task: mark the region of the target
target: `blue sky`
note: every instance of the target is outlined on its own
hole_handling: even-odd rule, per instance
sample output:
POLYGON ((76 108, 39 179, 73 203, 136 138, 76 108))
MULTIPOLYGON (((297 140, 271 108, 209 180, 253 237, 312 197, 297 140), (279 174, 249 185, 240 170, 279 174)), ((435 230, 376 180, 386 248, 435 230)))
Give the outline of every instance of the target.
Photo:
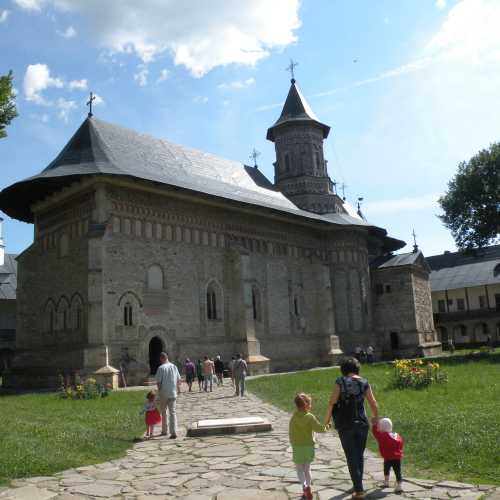
MULTIPOLYGON (((265 139, 266 130, 278 117, 289 87, 289 76, 285 69, 291 57, 299 62, 296 72, 298 84, 318 117, 333 128, 324 146, 331 178, 347 185, 346 196, 354 204, 358 195, 364 197, 363 210, 368 220, 411 244, 412 228, 426 256, 455 249, 452 238, 436 216, 440 212, 436 201, 461 162, 498 139, 500 64, 500 2, 493 0, 333 0, 161 0, 0 0, 0 73, 14 70, 19 116, 8 129, 8 138, 0 141, 3 168, 0 188, 39 172, 56 156, 87 114, 85 103, 90 89, 100 97, 94 111, 98 118, 249 164, 252 147, 260 151, 259 166, 273 180, 274 146, 265 139)), ((18 253, 32 242, 32 226, 5 217, 4 234, 9 253, 18 253)))

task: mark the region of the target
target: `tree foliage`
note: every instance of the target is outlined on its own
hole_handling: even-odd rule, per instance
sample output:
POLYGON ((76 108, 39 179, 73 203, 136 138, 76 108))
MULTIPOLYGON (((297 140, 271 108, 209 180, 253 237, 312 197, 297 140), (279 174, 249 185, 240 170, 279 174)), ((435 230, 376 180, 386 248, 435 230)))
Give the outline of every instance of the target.
POLYGON ((468 161, 459 164, 458 173, 449 181, 447 193, 438 200, 445 213, 440 218, 450 231, 459 249, 470 249, 500 242, 500 143, 491 144, 489 149, 482 150, 468 161))
POLYGON ((15 102, 15 94, 12 87, 13 79, 12 71, 9 71, 8 75, 0 76, 0 139, 7 137, 6 127, 18 115, 17 112, 15 102))

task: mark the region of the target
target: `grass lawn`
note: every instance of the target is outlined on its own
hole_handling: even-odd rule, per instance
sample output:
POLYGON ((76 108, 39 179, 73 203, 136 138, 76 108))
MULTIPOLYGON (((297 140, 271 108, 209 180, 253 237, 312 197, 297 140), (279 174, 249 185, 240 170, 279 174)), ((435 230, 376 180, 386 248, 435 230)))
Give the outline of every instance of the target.
MULTIPOLYGON (((379 404, 381 416, 389 416, 393 421, 395 431, 400 433, 405 439, 404 472, 409 476, 439 479, 443 478, 480 484, 500 484, 500 361, 497 355, 484 359, 455 363, 452 358, 449 365, 441 363, 449 378, 448 384, 436 386, 421 390, 408 389, 404 390, 390 389, 389 383, 393 368, 389 365, 364 366, 361 374, 369 379, 379 404)), ((269 376, 248 381, 248 389, 255 394, 289 412, 293 411, 293 396, 300 390, 313 395, 313 413, 323 420, 334 380, 340 373, 338 369, 328 369, 302 372, 294 374, 269 376)), ((368 447, 377 452, 376 441, 370 435, 368 447)))
POLYGON ((79 401, 59 399, 55 394, 30 394, 14 396, 0 396, 0 484, 16 478, 51 474, 61 470, 105 461, 123 456, 126 450, 132 446, 134 438, 141 436, 144 429, 144 418, 138 414, 143 405, 144 393, 140 392, 118 392, 97 400, 79 401))

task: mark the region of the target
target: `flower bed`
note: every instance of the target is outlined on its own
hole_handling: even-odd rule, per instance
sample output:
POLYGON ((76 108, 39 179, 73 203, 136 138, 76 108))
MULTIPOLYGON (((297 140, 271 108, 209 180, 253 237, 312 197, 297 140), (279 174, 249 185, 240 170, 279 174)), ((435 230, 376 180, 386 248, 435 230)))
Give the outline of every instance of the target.
POLYGON ((421 359, 403 359, 393 361, 394 368, 393 385, 398 388, 421 388, 430 386, 432 384, 442 384, 447 382, 447 374, 442 370, 437 362, 425 362, 421 359))
POLYGON ((60 381, 59 396, 63 399, 77 399, 84 400, 95 399, 108 396, 112 389, 111 384, 103 385, 97 383, 95 379, 90 377, 85 379, 80 379, 79 377, 75 377, 75 383, 72 384, 65 381, 64 377, 60 376, 60 381))

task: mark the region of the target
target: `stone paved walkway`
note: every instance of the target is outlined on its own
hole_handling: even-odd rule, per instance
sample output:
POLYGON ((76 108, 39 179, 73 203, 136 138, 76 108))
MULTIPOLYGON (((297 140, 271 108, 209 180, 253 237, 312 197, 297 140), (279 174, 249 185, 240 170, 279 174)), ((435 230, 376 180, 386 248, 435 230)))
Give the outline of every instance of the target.
MULTIPOLYGON (((189 500, 285 500, 301 498, 289 447, 287 431, 289 415, 251 395, 240 398, 233 397, 231 388, 226 386, 209 394, 195 392, 181 394, 178 400, 180 435, 176 441, 161 437, 135 444, 124 458, 100 464, 65 471, 50 477, 38 477, 13 481, 12 488, 0 489, 0 500, 76 500, 80 498, 109 498, 140 499, 183 498, 189 500), (236 416, 262 415, 273 422, 274 430, 270 433, 194 438, 185 438, 185 426, 196 419, 236 416)), ((367 451, 365 469, 367 498, 399 499, 403 498, 432 499, 460 498, 469 500, 478 499, 485 495, 489 498, 500 499, 500 488, 479 487, 450 481, 405 480, 403 495, 395 495, 391 490, 376 487, 382 477, 382 461, 367 451)), ((313 468, 314 491, 316 500, 348 499, 351 485, 340 443, 334 432, 318 435, 318 447, 313 468)))

